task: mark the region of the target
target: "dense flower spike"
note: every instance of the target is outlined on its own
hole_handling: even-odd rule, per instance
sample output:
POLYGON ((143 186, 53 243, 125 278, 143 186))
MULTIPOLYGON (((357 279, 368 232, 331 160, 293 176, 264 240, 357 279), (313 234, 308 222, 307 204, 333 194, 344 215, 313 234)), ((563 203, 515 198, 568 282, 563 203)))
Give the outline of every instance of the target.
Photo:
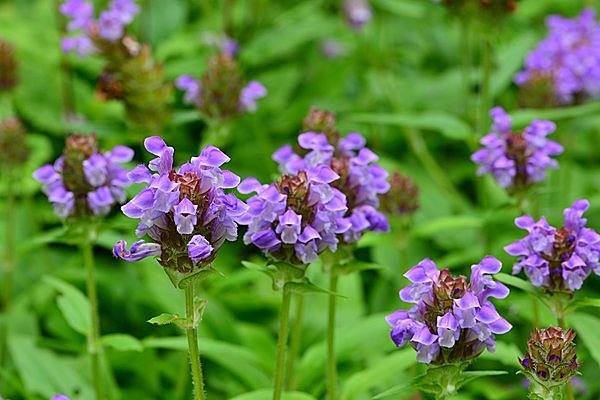
POLYGON ((27 160, 29 153, 26 142, 26 132, 25 128, 19 119, 15 117, 2 120, 0 120, 0 152, 1 156, 0 161, 0 165, 4 168, 11 168, 19 165, 27 160))
POLYGON ((135 0, 112 0, 107 9, 101 12, 97 21, 94 17, 94 9, 92 4, 83 0, 68 0, 60 6, 60 12, 70 19, 67 28, 70 32, 78 32, 77 36, 67 38, 63 39, 62 45, 64 52, 69 52, 73 51, 82 56, 98 52, 104 46, 108 44, 117 42, 125 36, 125 28, 139 11, 139 7, 135 4, 135 0))
POLYGON ((418 196, 419 190, 416 184, 410 178, 395 171, 391 176, 389 180, 390 184, 390 190, 382 195, 380 196, 381 206, 384 211, 391 215, 409 215, 415 212, 418 208, 418 196))
POLYGON ((340 178, 331 182, 331 186, 340 190, 347 199, 348 210, 346 216, 350 224, 350 229, 346 230, 341 238, 344 243, 355 243, 367 231, 385 232, 389 231, 389 225, 385 216, 378 211, 379 205, 379 196, 387 192, 391 186, 387 180, 388 172, 376 163, 379 157, 366 147, 366 141, 359 133, 351 133, 342 139, 335 128, 335 117, 332 113, 316 109, 312 109, 304 122, 303 133, 298 136, 298 143, 303 157, 294 152, 291 146, 285 146, 276 151, 273 156, 274 160, 278 162, 283 173, 296 174, 300 171, 311 171, 326 166, 332 169, 340 178), (324 133, 306 132, 313 129, 324 133))
POLYGON ((330 186, 330 183, 340 177, 330 168, 323 165, 307 172, 302 170, 293 175, 284 175, 281 180, 272 184, 262 185, 254 178, 246 178, 237 189, 242 193, 257 193, 248 200, 249 209, 242 223, 249 226, 244 238, 246 244, 252 243, 262 250, 273 260, 296 264, 308 264, 314 261, 319 253, 328 248, 335 252, 338 244, 338 234, 342 234, 350 228, 350 223, 343 217, 347 210, 346 197, 338 190, 330 186))
POLYGON ((575 375, 581 364, 577 362, 577 356, 575 352, 575 344, 574 339, 576 335, 571 329, 565 330, 559 327, 550 327, 546 329, 536 329, 531 334, 531 338, 527 343, 527 351, 524 359, 518 359, 526 375, 531 381, 534 387, 531 389, 542 394, 548 394, 542 390, 539 390, 536 386, 546 389, 549 391, 554 387, 562 387, 575 375))
POLYGON ((17 83, 17 65, 13 46, 0 38, 0 91, 4 91, 12 89, 17 83))
POLYGON ((123 213, 129 217, 140 220, 136 233, 139 238, 148 235, 155 243, 148 243, 143 240, 137 242, 128 250, 124 241, 119 241, 115 246, 113 252, 115 256, 127 261, 137 261, 148 256, 159 256, 159 262, 164 268, 185 274, 195 272, 211 263, 224 240, 233 241, 237 239, 237 223, 246 212, 248 207, 233 194, 225 194, 224 189, 236 188, 240 179, 229 170, 222 170, 220 166, 229 161, 229 157, 215 147, 207 146, 195 157, 175 170, 173 166, 174 148, 166 145, 162 138, 155 136, 146 139, 144 145, 146 149, 157 157, 149 162, 148 167, 140 165, 133 169, 128 175, 131 182, 144 183, 148 186, 122 207, 123 213))
POLYGON ((545 23, 549 30, 548 36, 538 44, 536 48, 528 55, 525 61, 525 69, 515 76, 515 82, 527 92, 541 88, 548 88, 550 92, 536 102, 543 100, 550 106, 578 103, 588 97, 597 98, 600 94, 600 24, 596 21, 594 10, 586 9, 578 17, 570 19, 555 15, 548 16, 545 23))
POLYGON ((596 231, 585 227, 587 221, 582 215, 589 207, 589 202, 585 200, 577 200, 571 207, 564 210, 564 226, 559 228, 549 225, 544 216, 536 222, 531 216, 527 215, 515 219, 516 226, 528 231, 528 236, 505 247, 506 252, 511 255, 520 257, 513 267, 513 274, 518 274, 523 268, 534 286, 541 287, 551 292, 571 292, 580 289, 584 280, 593 270, 595 274, 600 275, 600 236, 596 231))
POLYGON ((510 116, 500 107, 495 107, 489 112, 493 120, 492 132, 481 139, 481 144, 485 147, 477 151, 471 156, 471 160, 479 165, 477 174, 491 173, 500 186, 513 192, 523 190, 535 183, 545 179, 547 168, 558 168, 558 162, 551 157, 561 154, 564 148, 559 144, 545 137, 555 131, 556 127, 553 122, 545 120, 534 120, 523 132, 517 133, 513 132, 511 125, 512 121, 510 116))
POLYGON ((182 75, 175 82, 176 87, 185 92, 183 99, 186 104, 193 105, 209 118, 218 119, 227 119, 248 112, 254 112, 257 108, 257 100, 268 95, 265 87, 257 81, 252 81, 244 86, 239 63, 233 57, 235 53, 231 48, 224 48, 222 54, 208 59, 208 69, 199 80, 190 75, 182 75))
POLYGON ((59 218, 94 216, 101 216, 107 214, 115 203, 123 203, 126 198, 124 187, 128 186, 127 171, 118 164, 131 161, 133 157, 133 150, 125 146, 115 146, 111 151, 102 153, 98 148, 95 135, 86 136, 82 135, 72 135, 66 138, 66 145, 63 155, 56 160, 54 164, 46 164, 34 172, 33 177, 43 184, 43 190, 54 205, 54 209, 59 218))
POLYGON ((499 260, 487 255, 481 262, 471 267, 470 284, 465 276, 452 277, 447 269, 438 270, 433 261, 425 259, 403 275, 414 283, 400 291, 400 297, 403 301, 417 304, 409 310, 398 310, 385 318, 392 328, 391 337, 397 347, 409 343, 417 352, 417 361, 429 364, 442 364, 466 361, 476 357, 487 347, 490 352, 495 350, 495 334, 507 333, 513 326, 499 315, 489 298, 505 298, 509 292, 508 288, 502 284, 494 281, 490 275, 499 272, 502 266, 499 260))

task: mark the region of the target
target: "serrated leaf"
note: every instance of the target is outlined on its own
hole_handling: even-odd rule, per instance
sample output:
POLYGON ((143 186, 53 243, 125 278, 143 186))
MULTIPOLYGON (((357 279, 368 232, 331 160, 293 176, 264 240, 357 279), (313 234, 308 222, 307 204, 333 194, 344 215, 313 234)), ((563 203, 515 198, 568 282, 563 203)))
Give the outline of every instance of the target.
POLYGON ((350 121, 358 123, 365 123, 395 126, 437 131, 446 137, 457 140, 465 140, 469 138, 472 133, 468 124, 453 115, 435 111, 431 111, 420 114, 355 114, 348 117, 350 121))
POLYGON ((103 346, 112 348, 118 351, 135 351, 139 352, 143 351, 144 347, 141 341, 134 337, 130 335, 118 333, 101 336, 100 340, 103 346))
POLYGON ((90 304, 86 296, 75 287, 63 281, 46 275, 43 280, 53 287, 61 293, 57 299, 57 305, 70 327, 82 335, 87 335, 91 328, 90 304))

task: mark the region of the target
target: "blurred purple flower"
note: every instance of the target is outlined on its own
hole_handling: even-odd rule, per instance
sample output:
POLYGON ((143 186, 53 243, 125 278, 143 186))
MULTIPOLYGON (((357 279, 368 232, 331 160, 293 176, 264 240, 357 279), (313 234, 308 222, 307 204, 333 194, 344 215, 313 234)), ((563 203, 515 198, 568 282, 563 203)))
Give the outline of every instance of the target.
POLYGON ((600 94, 600 25, 595 18, 595 13, 593 9, 585 9, 578 17, 570 19, 557 15, 551 15, 546 18, 546 25, 549 30, 548 36, 538 44, 536 48, 526 57, 524 70, 516 74, 514 79, 518 86, 524 86, 538 82, 549 81, 553 89, 555 99, 558 104, 571 104, 585 97, 597 98, 600 94))
POLYGON ((236 188, 240 179, 229 171, 219 168, 230 159, 216 147, 208 146, 203 149, 198 157, 194 157, 177 169, 173 169, 173 159, 174 149, 166 144, 162 138, 155 136, 146 139, 144 143, 145 148, 157 157, 149 162, 149 166, 139 165, 128 174, 131 182, 144 183, 148 186, 122 207, 123 213, 129 217, 140 220, 136 233, 139 238, 147 234, 155 243, 147 243, 143 240, 138 241, 128 251, 124 241, 120 241, 115 245, 113 253, 117 257, 127 261, 135 261, 150 256, 160 256, 160 262, 164 267, 184 273, 200 268, 211 263, 223 242, 237 240, 237 223, 244 215, 248 207, 232 194, 225 194, 224 189, 236 188))
POLYGON ((104 153, 97 152, 95 136, 72 135, 66 139, 67 144, 64 154, 53 164, 47 164, 41 167, 33 173, 33 177, 43 184, 42 190, 48 197, 49 201, 53 203, 56 214, 61 218, 91 216, 89 215, 101 216, 107 214, 115 203, 121 203, 125 201, 125 193, 123 188, 130 184, 126 176, 127 172, 119 163, 129 162, 133 157, 133 150, 125 146, 116 146, 112 151, 104 153))
POLYGON ((343 10, 345 18, 348 24, 354 29, 359 30, 363 28, 372 18, 372 10, 368 0, 344 0, 343 6, 343 10))
POLYGON ((201 92, 201 83, 194 78, 190 75, 182 75, 176 79, 175 84, 176 87, 184 92, 183 100, 185 104, 195 105, 195 106, 199 107, 201 103, 200 90, 201 92))
POLYGON ((533 285, 546 289, 552 292, 565 291, 571 292, 580 289, 586 277, 593 271, 596 275, 600 275, 600 235, 592 229, 585 227, 587 220, 581 216, 589 207, 589 202, 583 199, 575 201, 571 208, 564 209, 564 226, 558 229, 548 224, 544 216, 536 222, 531 216, 527 215, 515 219, 515 226, 528 231, 528 236, 505 247, 505 251, 511 255, 519 257, 513 268, 513 274, 518 274, 523 269, 533 285))
POLYGON ((500 186, 512 190, 521 190, 544 179, 548 168, 556 169, 559 163, 551 157, 561 154, 563 150, 562 146, 556 142, 545 138, 557 128, 553 122, 544 120, 535 120, 521 133, 512 133, 511 118, 501 107, 495 107, 489 112, 493 120, 492 132, 482 138, 480 142, 484 147, 473 154, 470 159, 478 165, 478 176, 490 172, 500 186))
POLYGON ((493 280, 490 275, 500 271, 502 263, 493 257, 487 256, 478 264, 472 265, 469 285, 465 276, 453 278, 447 269, 438 270, 433 261, 425 259, 404 274, 413 284, 400 291, 400 297, 403 301, 416 304, 410 310, 397 310, 385 318, 392 329, 391 338, 398 347, 408 343, 417 351, 417 361, 428 364, 442 364, 466 361, 476 357, 486 348, 490 351, 495 351, 495 335, 508 332, 513 326, 500 316, 488 298, 505 298, 509 292, 508 288, 502 284, 493 280))
POLYGON ((239 99, 240 107, 243 111, 252 112, 256 111, 257 107, 256 101, 261 98, 267 96, 267 90, 260 82, 256 81, 251 81, 241 90, 239 99))

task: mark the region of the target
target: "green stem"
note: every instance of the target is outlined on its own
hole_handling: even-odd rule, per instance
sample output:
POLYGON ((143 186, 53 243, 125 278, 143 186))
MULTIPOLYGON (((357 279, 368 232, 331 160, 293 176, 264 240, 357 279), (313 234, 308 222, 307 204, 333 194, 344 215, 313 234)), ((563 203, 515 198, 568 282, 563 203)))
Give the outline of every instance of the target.
POLYGON ((285 390, 293 390, 295 386, 295 378, 294 373, 295 365, 298 355, 301 341, 303 313, 304 307, 304 296, 300 295, 295 296, 296 302, 296 311, 290 339, 290 345, 287 362, 285 377, 285 390))
POLYGON ((93 384, 96 396, 96 400, 104 399, 104 386, 102 380, 100 359, 102 351, 102 347, 100 341, 100 320, 98 310, 97 290, 95 274, 95 267, 93 249, 93 244, 95 240, 95 233, 92 229, 88 234, 81 246, 84 262, 87 274, 86 285, 87 283, 87 293, 90 304, 90 311, 91 327, 88 336, 88 352, 91 359, 93 384))
POLYGON ((185 301, 186 317, 189 323, 188 327, 186 329, 188 348, 193 384, 194 400, 205 400, 203 376, 198 344, 197 324, 194 307, 194 284, 190 283, 185 288, 185 301))
POLYGON ((290 306, 291 294, 285 285, 282 289, 282 303, 280 313, 280 323, 277 346, 277 350, 275 370, 274 383, 273 400, 280 400, 282 393, 284 373, 284 365, 286 353, 288 330, 289 310, 290 306))
POLYGON ((480 95, 479 104, 480 108, 478 122, 478 127, 477 131, 480 137, 482 137, 487 129, 488 115, 492 103, 490 87, 492 70, 492 46, 487 35, 484 34, 482 44, 482 74, 480 84, 480 95))
MULTIPOLYGON (((4 251, 3 280, 2 313, 6 319, 8 316, 10 305, 12 289, 13 275, 15 263, 14 251, 15 247, 13 227, 15 226, 14 219, 14 213, 15 197, 13 185, 13 176, 11 168, 5 168, 6 181, 5 190, 6 197, 5 210, 6 215, 5 226, 5 246, 4 251)), ((0 327, 0 369, 4 370, 4 362, 7 343, 8 331, 8 325, 6 321, 0 327)))
POLYGON ((336 300, 335 292, 337 291, 338 276, 334 271, 330 271, 330 286, 329 290, 333 293, 329 295, 328 320, 327 351, 327 357, 328 373, 327 377, 328 381, 328 400, 335 400, 336 396, 336 382, 337 368, 335 350, 335 334, 336 300))
MULTIPOLYGON (((67 56, 61 51, 60 60, 62 101, 63 105, 63 114, 67 119, 67 121, 71 119, 74 114, 74 99, 73 78, 71 64, 67 56)), ((62 37, 66 34, 65 21, 59 10, 61 2, 60 0, 55 0, 54 5, 56 25, 62 37)))
POLYGON ((455 211, 460 212, 465 212, 466 208, 460 194, 449 178, 428 149, 426 144, 421 135, 414 128, 407 128, 406 130, 407 138, 413 151, 426 170, 436 182, 446 193, 455 211))
MULTIPOLYGON (((558 326, 564 329, 566 327, 565 320, 564 304, 562 299, 557 299, 556 302, 555 314, 557 321, 558 326)), ((570 380, 565 383, 565 388, 568 400, 574 400, 573 392, 570 380)))

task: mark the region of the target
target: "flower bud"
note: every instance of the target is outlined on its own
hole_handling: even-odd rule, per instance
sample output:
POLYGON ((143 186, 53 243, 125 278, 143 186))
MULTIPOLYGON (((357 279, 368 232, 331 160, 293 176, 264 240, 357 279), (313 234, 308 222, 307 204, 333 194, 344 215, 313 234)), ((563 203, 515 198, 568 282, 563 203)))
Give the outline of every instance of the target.
POLYGON ((14 53, 14 47, 9 43, 0 38, 0 91, 6 91, 12 89, 17 83, 17 65, 14 53))
POLYGON ((0 152, 2 155, 2 165, 7 168, 14 167, 23 163, 27 158, 29 154, 26 143, 26 133, 25 128, 18 118, 8 118, 0 121, 0 152))
POLYGON ((389 180, 390 184, 390 190, 382 195, 380 197, 382 208, 386 213, 393 215, 408 215, 414 213, 418 208, 418 197, 419 191, 418 187, 412 179, 395 171, 391 176, 389 180))

